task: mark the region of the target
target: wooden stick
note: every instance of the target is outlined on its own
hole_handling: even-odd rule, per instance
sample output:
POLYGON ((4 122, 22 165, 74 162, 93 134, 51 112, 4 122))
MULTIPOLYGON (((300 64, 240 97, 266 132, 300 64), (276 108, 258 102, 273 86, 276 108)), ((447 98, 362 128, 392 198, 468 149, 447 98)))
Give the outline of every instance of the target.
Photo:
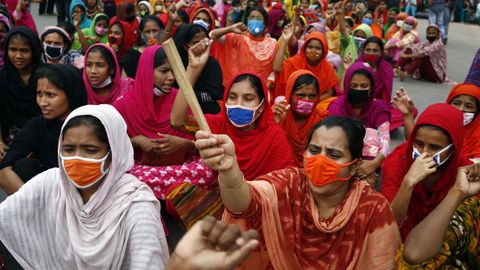
POLYGON ((201 130, 211 132, 207 122, 195 94, 192 86, 188 78, 184 67, 173 39, 170 38, 162 44, 166 54, 171 67, 174 73, 177 82, 186 99, 189 106, 193 112, 195 119, 199 125, 201 130))

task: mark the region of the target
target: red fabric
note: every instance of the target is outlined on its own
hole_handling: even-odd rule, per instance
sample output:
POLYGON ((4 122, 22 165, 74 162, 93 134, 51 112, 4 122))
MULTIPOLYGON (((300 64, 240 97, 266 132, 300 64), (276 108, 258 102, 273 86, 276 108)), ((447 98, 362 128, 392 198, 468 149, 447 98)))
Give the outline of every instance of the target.
POLYGON ((190 18, 190 23, 194 23, 193 22, 197 14, 203 11, 204 12, 206 12, 210 18, 211 22, 208 31, 211 31, 215 29, 216 15, 210 10, 212 9, 199 7, 199 8, 192 12, 190 18))
MULTIPOLYGON (((469 158, 480 158, 480 118, 477 114, 473 121, 467 125, 463 127, 464 141, 462 151, 465 156, 469 158)), ((450 103, 456 97, 460 95, 468 95, 474 97, 480 104, 480 87, 472 84, 457 84, 451 91, 447 99, 446 103, 450 103)))
POLYGON ((421 183, 417 184, 414 188, 409 205, 406 219, 401 228, 402 237, 405 239, 409 232, 431 212, 444 198, 454 183, 458 167, 472 163, 462 155, 463 135, 463 117, 460 111, 449 105, 445 104, 435 104, 428 107, 419 117, 414 128, 411 133, 409 140, 395 149, 382 164, 383 177, 381 191, 384 196, 391 202, 395 197, 406 174, 413 163, 412 156, 413 143, 419 125, 429 124, 439 127, 449 134, 453 144, 453 152, 448 161, 442 166, 447 166, 443 174, 431 188, 427 188, 421 183))
POLYGON ((283 63, 282 71, 280 75, 279 82, 276 87, 274 97, 285 95, 287 82, 291 74, 297 70, 302 69, 310 71, 315 75, 319 83, 320 93, 324 93, 326 91, 334 88, 339 82, 336 74, 331 64, 326 59, 328 48, 328 44, 325 35, 319 32, 312 32, 307 36, 300 52, 300 53, 290 58, 283 63), (309 65, 306 58, 305 49, 308 43, 308 42, 313 39, 319 40, 323 46, 323 55, 318 65, 314 67, 309 65))
POLYGON ((428 81, 435 82, 441 82, 441 79, 438 77, 436 72, 432 65, 430 60, 428 56, 413 59, 409 58, 400 58, 398 65, 402 70, 406 70, 408 74, 414 74, 415 71, 419 69, 420 77, 428 81))
POLYGON ((118 19, 115 17, 110 20, 109 29, 108 33, 109 31, 110 33, 111 28, 114 24, 119 23, 122 29, 124 34, 123 42, 124 43, 119 46, 118 58, 120 59, 124 56, 126 52, 136 44, 137 38, 134 30, 129 23, 118 19))
MULTIPOLYGON (((262 114, 256 119, 256 126, 253 130, 245 131, 238 128, 232 125, 229 120, 225 108, 218 115, 205 115, 211 129, 214 134, 225 134, 231 137, 235 145, 237 159, 241 170, 244 174, 246 179, 252 180, 261 175, 267 174, 272 171, 292 166, 294 166, 292 151, 284 134, 280 126, 275 123, 273 119, 273 113, 267 102, 262 114)), ((241 73, 234 77, 226 89, 223 101, 226 103, 231 86, 236 77, 245 74, 251 74, 261 79, 260 75, 252 73, 241 73)), ((267 98, 268 91, 262 80, 264 94, 267 98)))
POLYGON ((36 33, 38 33, 35 22, 34 18, 28 10, 22 11, 22 16, 19 20, 15 20, 14 16, 13 15, 17 5, 18 1, 19 0, 6 0, 5 3, 7 7, 7 8, 11 14, 11 16, 14 21, 14 26, 24 26, 29 28, 36 33))
POLYGON ((130 78, 122 78, 121 74, 122 71, 119 65, 118 60, 113 50, 109 47, 101 43, 99 43, 89 47, 85 54, 84 61, 84 67, 88 66, 87 65, 87 61, 89 53, 91 49, 100 46, 106 48, 113 58, 115 62, 115 71, 114 75, 112 79, 112 86, 108 95, 104 97, 100 96, 95 92, 91 86, 86 73, 86 68, 83 69, 83 79, 88 96, 88 104, 98 105, 99 104, 111 104, 115 102, 120 96, 129 91, 133 89, 134 80, 130 78))
MULTIPOLYGON (((297 167, 303 167, 303 155, 308 145, 308 135, 310 131, 313 126, 324 118, 329 114, 327 110, 317 111, 315 106, 313 111, 305 122, 301 123, 302 124, 297 123, 296 119, 291 109, 287 110, 286 116, 283 124, 283 128, 287 137, 287 139, 293 149, 295 162, 297 167)), ((293 86, 298 78, 303 75, 308 74, 315 76, 312 72, 305 70, 299 70, 291 74, 289 78, 286 89, 285 99, 289 104, 293 90, 293 86)))

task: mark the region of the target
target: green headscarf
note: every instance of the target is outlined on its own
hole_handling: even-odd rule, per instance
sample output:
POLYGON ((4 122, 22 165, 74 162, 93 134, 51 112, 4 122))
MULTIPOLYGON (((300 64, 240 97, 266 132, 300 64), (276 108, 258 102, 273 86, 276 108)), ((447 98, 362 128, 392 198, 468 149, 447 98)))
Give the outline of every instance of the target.
POLYGON ((398 13, 401 11, 397 8, 391 8, 388 13, 387 20, 387 22, 384 27, 384 32, 386 33, 392 24, 395 23, 395 19, 393 20, 390 19, 390 16, 392 12, 395 12, 398 16, 398 13))
MULTIPOLYGON (((107 44, 108 42, 108 31, 107 31, 101 36, 98 35, 95 30, 96 22, 97 24, 98 20, 105 19, 109 22, 109 16, 103 13, 99 13, 97 14, 96 14, 92 21, 92 23, 90 27, 81 30, 85 37, 90 36, 90 37, 94 37, 95 36, 100 38, 100 43, 107 44)), ((78 38, 78 34, 76 32, 75 36, 75 40, 72 46, 72 49, 77 50, 81 49, 81 45, 78 38)), ((90 40, 87 40, 87 44, 90 45, 94 44, 94 41, 90 40)))

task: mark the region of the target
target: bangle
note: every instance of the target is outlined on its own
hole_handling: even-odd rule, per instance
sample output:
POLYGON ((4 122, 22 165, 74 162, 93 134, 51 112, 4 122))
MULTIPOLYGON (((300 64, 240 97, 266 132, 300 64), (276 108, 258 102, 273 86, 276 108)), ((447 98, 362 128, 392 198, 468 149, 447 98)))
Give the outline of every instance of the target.
POLYGON ((219 186, 220 188, 232 190, 237 189, 243 185, 246 181, 245 180, 244 174, 242 172, 242 180, 234 186, 232 187, 228 187, 222 184, 220 180, 219 182, 219 186))

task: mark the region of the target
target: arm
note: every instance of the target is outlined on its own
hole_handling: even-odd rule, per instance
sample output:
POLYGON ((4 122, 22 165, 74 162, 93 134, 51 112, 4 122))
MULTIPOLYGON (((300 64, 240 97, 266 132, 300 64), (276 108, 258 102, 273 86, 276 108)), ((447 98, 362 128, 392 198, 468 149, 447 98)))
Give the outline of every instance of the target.
POLYGON ((233 141, 226 135, 213 135, 205 131, 198 131, 196 134, 196 140, 195 145, 199 152, 204 163, 211 168, 219 172, 218 178, 222 199, 226 207, 233 213, 242 213, 246 211, 250 205, 251 195, 249 187, 244 178, 237 161, 235 153, 235 147, 233 141))
POLYGON ((276 72, 281 72, 283 64, 286 49, 293 35, 293 26, 294 25, 290 24, 284 28, 280 42, 280 45, 276 55, 275 56, 273 64, 273 71, 276 72))
POLYGON ((82 53, 85 53, 88 49, 89 46, 88 43, 87 39, 79 25, 80 24, 76 24, 75 26, 78 36, 79 41, 81 45, 82 51, 82 53))
POLYGON ((20 189, 20 188, 24 183, 20 178, 13 170, 11 166, 1 169, 0 172, 0 187, 6 194, 11 195, 20 189))
POLYGON ((403 87, 396 91, 395 95, 392 99, 392 104, 402 113, 404 120, 404 133, 405 139, 408 139, 410 133, 413 129, 414 125, 414 109, 415 107, 412 99, 408 95, 407 91, 403 87))
POLYGON ((403 257, 405 261, 411 264, 417 264, 435 257, 440 251, 452 217, 460 203, 467 198, 474 195, 480 191, 480 184, 478 176, 480 171, 480 166, 478 164, 460 168, 456 178, 456 182, 447 195, 439 205, 420 223, 410 232, 405 242, 403 257))
POLYGON ((230 33, 245 34, 248 30, 247 26, 240 22, 233 25, 227 27, 216 29, 210 32, 210 37, 215 40, 217 41, 219 40, 227 34, 230 33))

